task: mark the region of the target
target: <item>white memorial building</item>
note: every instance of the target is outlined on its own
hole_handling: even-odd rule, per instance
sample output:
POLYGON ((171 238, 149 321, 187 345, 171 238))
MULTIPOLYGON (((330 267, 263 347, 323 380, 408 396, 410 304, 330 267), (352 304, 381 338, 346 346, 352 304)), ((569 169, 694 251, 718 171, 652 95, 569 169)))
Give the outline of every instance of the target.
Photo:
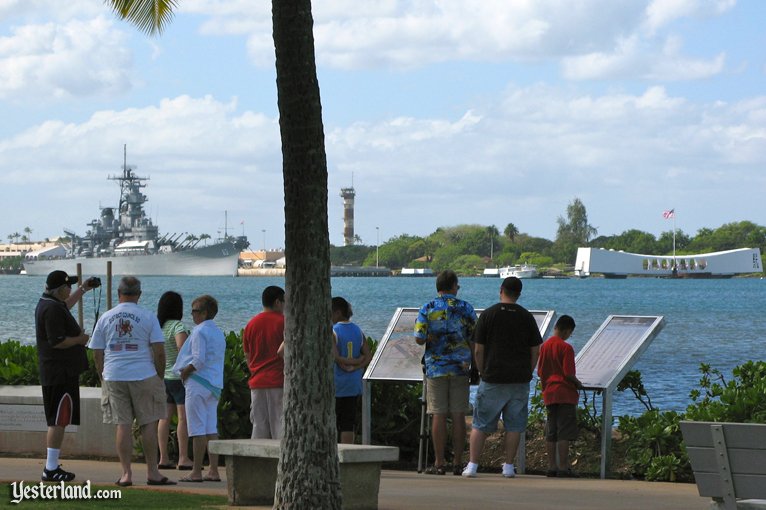
POLYGON ((662 256, 637 254, 601 248, 590 248, 583 247, 578 248, 575 266, 575 276, 585 277, 595 274, 602 274, 608 278, 623 278, 629 275, 650 276, 671 276, 675 265, 678 277, 704 278, 709 277, 730 277, 738 274, 759 273, 763 271, 760 249, 746 248, 710 253, 690 255, 662 256))

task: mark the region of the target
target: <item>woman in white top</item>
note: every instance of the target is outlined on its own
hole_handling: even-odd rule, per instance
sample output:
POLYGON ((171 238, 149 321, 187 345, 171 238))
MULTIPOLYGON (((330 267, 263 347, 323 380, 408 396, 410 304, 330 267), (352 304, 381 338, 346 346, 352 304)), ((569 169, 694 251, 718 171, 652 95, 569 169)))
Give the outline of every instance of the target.
POLYGON ((188 432, 193 442, 193 468, 190 474, 178 481, 185 482, 220 481, 218 469, 218 455, 208 452, 210 461, 208 474, 203 477, 202 466, 208 441, 217 439, 217 408, 223 386, 224 357, 226 348, 226 341, 223 333, 213 320, 218 311, 218 303, 212 296, 204 295, 196 298, 192 304, 192 316, 195 326, 189 338, 179 353, 173 369, 183 380, 186 393, 186 408, 188 432))

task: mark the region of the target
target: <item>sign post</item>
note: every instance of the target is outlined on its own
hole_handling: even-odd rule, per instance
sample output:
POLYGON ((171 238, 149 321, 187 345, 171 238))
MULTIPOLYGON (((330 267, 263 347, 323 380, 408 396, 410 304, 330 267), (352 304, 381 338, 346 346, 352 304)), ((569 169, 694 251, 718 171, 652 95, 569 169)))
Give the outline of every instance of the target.
POLYGON ((577 376, 586 389, 603 391, 601 458, 600 474, 602 479, 606 477, 609 466, 611 443, 613 393, 616 387, 633 366, 664 326, 664 316, 644 316, 610 315, 577 355, 575 360, 577 376))

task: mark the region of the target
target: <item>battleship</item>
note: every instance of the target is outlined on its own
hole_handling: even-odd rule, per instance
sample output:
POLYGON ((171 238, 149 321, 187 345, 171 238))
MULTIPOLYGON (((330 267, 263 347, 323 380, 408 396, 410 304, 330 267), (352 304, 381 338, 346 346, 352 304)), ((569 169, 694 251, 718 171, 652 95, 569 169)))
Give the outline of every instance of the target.
POLYGON ((230 236, 224 227, 224 236, 212 244, 200 246, 200 239, 185 232, 159 236, 159 229, 145 213, 144 208, 147 198, 141 191, 146 185, 148 178, 135 176, 133 166, 128 166, 125 153, 121 176, 108 176, 109 180, 118 181, 121 190, 118 208, 103 206, 99 217, 86 225, 91 228, 81 237, 68 230, 63 230, 69 240, 63 245, 67 255, 47 258, 44 254, 28 254, 24 262, 24 269, 27 275, 45 275, 54 270, 63 270, 70 274, 76 274, 77 264, 81 264, 83 275, 106 275, 108 261, 112 262, 112 275, 162 276, 236 276, 240 252, 249 246, 246 236, 230 236))

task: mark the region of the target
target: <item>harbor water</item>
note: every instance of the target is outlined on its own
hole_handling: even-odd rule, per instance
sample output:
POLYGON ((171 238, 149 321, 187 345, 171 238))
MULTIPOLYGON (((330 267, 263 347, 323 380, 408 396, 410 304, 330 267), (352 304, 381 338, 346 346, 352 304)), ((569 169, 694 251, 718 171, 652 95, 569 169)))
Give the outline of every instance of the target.
MULTIPOLYGON (((766 280, 753 278, 720 280, 677 280, 642 278, 631 278, 623 280, 588 279, 549 280, 545 279, 525 280, 520 303, 529 309, 555 311, 558 315, 569 314, 575 318, 577 327, 570 341, 578 352, 610 314, 663 315, 667 323, 634 367, 641 371, 645 386, 653 404, 663 410, 683 411, 689 403, 689 391, 697 387, 700 363, 707 363, 727 374, 736 366, 748 360, 766 360, 766 321, 763 312, 766 307, 766 280)), ((154 310, 161 294, 168 289, 180 292, 185 298, 185 322, 191 326, 190 310, 192 298, 202 294, 211 294, 219 300, 219 312, 216 322, 225 331, 240 331, 251 317, 261 310, 260 294, 267 285, 285 286, 283 278, 185 277, 144 277, 140 304, 154 310)), ((380 339, 397 307, 418 307, 436 295, 434 278, 376 278, 345 277, 332 279, 332 294, 346 297, 353 305, 355 321, 373 338, 380 339)), ((11 338, 34 344, 34 308, 44 286, 45 277, 25 276, 1 276, 0 295, 3 305, 0 315, 0 340, 11 338)), ((486 308, 498 300, 500 278, 461 278, 459 296, 479 308, 486 308)), ((615 414, 638 414, 644 410, 632 395, 617 393, 615 397, 615 414)), ((98 289, 84 297, 84 314, 86 331, 93 327, 99 293, 98 289)), ((106 309, 106 296, 100 295, 100 312, 106 309)))

